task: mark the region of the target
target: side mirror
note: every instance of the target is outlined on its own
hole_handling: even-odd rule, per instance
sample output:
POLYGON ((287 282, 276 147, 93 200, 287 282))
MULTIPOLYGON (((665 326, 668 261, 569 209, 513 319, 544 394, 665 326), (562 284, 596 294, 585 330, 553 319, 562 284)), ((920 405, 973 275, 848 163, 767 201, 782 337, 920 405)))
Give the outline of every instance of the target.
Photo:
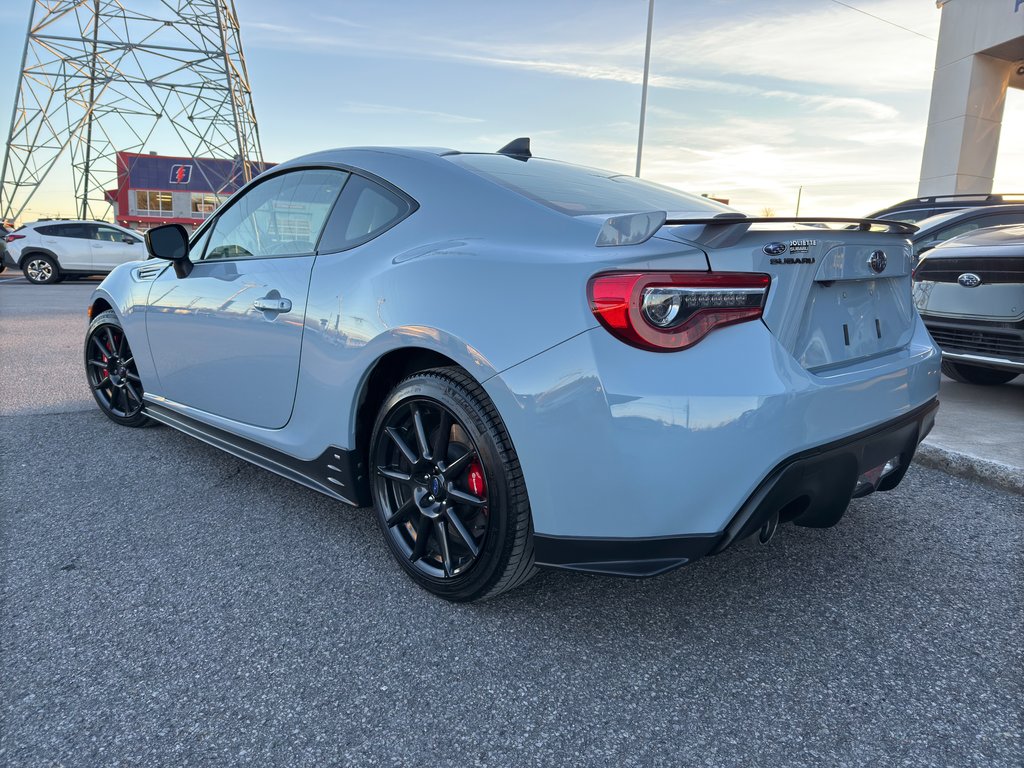
POLYGON ((133 244, 137 242, 136 238, 129 235, 124 235, 122 238, 122 242, 126 244, 133 244))
POLYGON ((186 229, 181 224, 167 224, 148 230, 145 235, 146 248, 151 257, 167 260, 173 263, 175 273, 178 278, 188 277, 192 269, 192 262, 188 259, 189 239, 186 229))

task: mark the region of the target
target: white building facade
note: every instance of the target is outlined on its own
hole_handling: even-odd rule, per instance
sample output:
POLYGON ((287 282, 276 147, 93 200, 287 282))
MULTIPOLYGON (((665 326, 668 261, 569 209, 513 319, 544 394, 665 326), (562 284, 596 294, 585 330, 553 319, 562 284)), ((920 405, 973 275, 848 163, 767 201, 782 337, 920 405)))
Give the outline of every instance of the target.
MULTIPOLYGON (((919 190, 920 196, 991 192, 1000 138, 1007 88, 1024 88, 1024 0, 937 0, 942 14, 919 190)), ((1004 140, 1024 142, 1024 136, 1007 136, 1004 140)), ((995 190, 1001 192, 1018 192, 1022 190, 995 190)))

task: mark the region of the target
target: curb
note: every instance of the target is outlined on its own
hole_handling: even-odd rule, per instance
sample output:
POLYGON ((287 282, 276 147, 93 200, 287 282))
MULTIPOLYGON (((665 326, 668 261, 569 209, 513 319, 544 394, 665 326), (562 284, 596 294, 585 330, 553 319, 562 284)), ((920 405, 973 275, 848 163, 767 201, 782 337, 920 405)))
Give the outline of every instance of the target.
POLYGON ((1024 496, 1024 472, 1018 467, 966 454, 925 442, 918 446, 913 462, 922 466, 940 470, 950 474, 979 482, 990 487, 1024 496))

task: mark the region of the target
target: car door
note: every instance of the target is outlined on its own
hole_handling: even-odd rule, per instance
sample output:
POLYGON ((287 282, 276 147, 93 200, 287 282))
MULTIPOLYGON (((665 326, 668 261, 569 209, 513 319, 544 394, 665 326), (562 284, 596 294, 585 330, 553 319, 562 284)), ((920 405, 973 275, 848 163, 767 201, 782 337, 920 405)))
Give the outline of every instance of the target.
POLYGON ((88 225, 89 229, 93 268, 105 272, 109 271, 121 264, 131 261, 145 258, 145 250, 141 239, 114 227, 101 224, 88 225))
POLYGON ((168 268, 151 285, 146 314, 147 335, 159 382, 150 391, 178 404, 231 420, 265 428, 282 428, 289 420, 295 396, 307 293, 318 240, 324 224, 349 174, 335 169, 309 168, 276 173, 248 188, 223 208, 198 234, 190 246, 191 273, 181 278, 168 268))
POLYGON ((89 271, 92 267, 92 254, 89 241, 90 236, 85 223, 68 223, 49 225, 38 228, 43 247, 55 254, 61 269, 73 271, 89 271))

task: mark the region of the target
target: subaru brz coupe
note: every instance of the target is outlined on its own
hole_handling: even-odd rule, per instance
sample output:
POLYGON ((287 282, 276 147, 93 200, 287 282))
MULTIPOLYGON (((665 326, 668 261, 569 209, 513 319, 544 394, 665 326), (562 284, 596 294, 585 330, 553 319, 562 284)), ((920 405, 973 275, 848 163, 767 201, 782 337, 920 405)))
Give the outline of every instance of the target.
POLYGON ((450 601, 479 600, 516 587, 542 566, 627 576, 657 575, 756 534, 765 542, 781 522, 822 528, 838 523, 853 498, 896 487, 935 418, 941 357, 911 302, 911 225, 875 220, 757 219, 709 200, 627 176, 534 157, 525 138, 493 154, 435 149, 358 148, 320 152, 277 166, 242 188, 190 237, 178 224, 155 228, 146 235, 151 260, 118 266, 93 293, 84 352, 88 382, 103 413, 119 424, 136 427, 159 421, 347 504, 373 507, 385 540, 398 563, 417 584, 450 601))

